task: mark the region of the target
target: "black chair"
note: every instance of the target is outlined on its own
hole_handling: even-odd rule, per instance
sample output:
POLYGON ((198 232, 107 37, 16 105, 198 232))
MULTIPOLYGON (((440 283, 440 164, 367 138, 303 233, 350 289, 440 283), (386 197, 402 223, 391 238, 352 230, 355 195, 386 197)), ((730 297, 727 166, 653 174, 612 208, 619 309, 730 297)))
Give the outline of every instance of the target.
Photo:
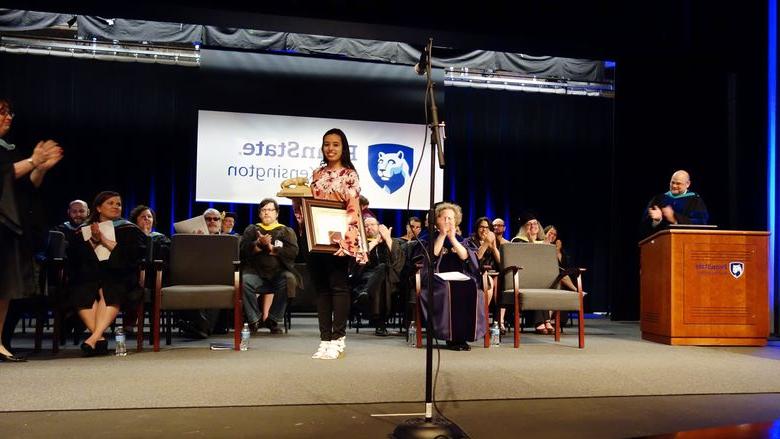
MULTIPOLYGON (((149 277, 154 274, 154 261, 156 256, 153 241, 152 236, 146 236, 143 252, 143 257, 139 262, 139 284, 142 289, 140 297, 136 298, 136 302, 128 305, 133 308, 137 319, 136 340, 136 351, 140 353, 143 349, 144 330, 143 332, 146 308, 146 303, 151 304, 153 296, 153 287, 154 283, 149 281, 149 277)), ((153 343, 150 330, 150 337, 149 344, 153 343)), ((123 317, 123 325, 124 323, 124 318, 127 314, 127 311, 123 317)), ((150 322, 152 317, 150 314, 150 322)))
POLYGON ((67 299, 64 288, 65 282, 65 272, 64 268, 67 244, 64 233, 60 231, 50 230, 48 236, 46 250, 40 266, 40 286, 42 294, 38 302, 34 342, 34 351, 39 352, 42 347, 42 342, 44 325, 49 319, 49 310, 53 315, 52 353, 58 353, 60 344, 63 317, 67 308, 67 299))

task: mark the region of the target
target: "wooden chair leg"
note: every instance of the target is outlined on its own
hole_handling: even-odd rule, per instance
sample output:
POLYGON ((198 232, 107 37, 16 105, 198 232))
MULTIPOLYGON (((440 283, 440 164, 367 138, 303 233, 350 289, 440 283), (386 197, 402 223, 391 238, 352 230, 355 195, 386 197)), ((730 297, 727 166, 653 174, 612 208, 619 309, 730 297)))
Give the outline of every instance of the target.
POLYGON ((157 296, 154 303, 153 312, 152 330, 153 334, 153 352, 159 352, 160 348, 160 304, 161 306, 159 298, 157 296))
POLYGON ((241 334, 242 328, 243 326, 242 309, 239 304, 235 304, 234 307, 234 350, 238 351, 240 350, 241 334))
POLYGON ((519 294, 515 291, 514 300, 514 347, 519 349, 520 337, 520 329, 519 331, 520 323, 520 315, 519 294))
POLYGON ((578 321, 578 340, 579 348, 584 348, 584 320, 585 316, 584 311, 584 307, 582 287, 582 280, 581 276, 577 276, 577 285, 579 298, 578 321))
POLYGON ((421 308, 420 297, 418 294, 417 299, 416 311, 417 317, 415 322, 416 328, 416 344, 417 348, 423 348, 422 341, 422 326, 421 322, 422 318, 422 313, 421 308))
POLYGON ((485 324, 486 328, 484 339, 484 348, 490 348, 490 333, 489 310, 489 305, 488 301, 489 301, 487 289, 483 287, 483 294, 485 306, 484 305, 484 310, 485 324))
POLYGON ((555 324, 554 329, 555 342, 560 342, 560 311, 556 310, 554 313, 555 324))

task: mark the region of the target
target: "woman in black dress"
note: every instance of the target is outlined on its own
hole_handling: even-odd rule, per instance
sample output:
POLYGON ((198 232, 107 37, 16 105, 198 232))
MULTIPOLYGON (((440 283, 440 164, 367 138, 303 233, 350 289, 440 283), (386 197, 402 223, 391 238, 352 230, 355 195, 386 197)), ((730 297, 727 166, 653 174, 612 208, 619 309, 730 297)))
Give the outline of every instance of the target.
POLYGON ((87 223, 80 228, 68 249, 70 292, 74 305, 91 335, 80 345, 83 353, 88 356, 107 353, 107 342, 102 334, 113 323, 122 303, 142 293, 138 275, 138 264, 141 257, 141 250, 145 243, 145 234, 134 224, 121 218, 122 202, 119 194, 111 191, 105 191, 98 194, 92 206, 92 213, 87 223))
MULTIPOLYGON (((39 142, 28 157, 14 145, 7 142, 4 138, 11 128, 14 115, 9 100, 0 98, 0 330, 4 327, 9 305, 11 300, 32 295, 35 291, 33 272, 34 237, 30 212, 31 194, 40 186, 47 171, 57 164, 62 157, 62 150, 57 143, 51 140, 39 142)), ((24 361, 23 358, 13 355, 2 343, 10 340, 1 340, 0 345, 0 361, 13 362, 24 361)))

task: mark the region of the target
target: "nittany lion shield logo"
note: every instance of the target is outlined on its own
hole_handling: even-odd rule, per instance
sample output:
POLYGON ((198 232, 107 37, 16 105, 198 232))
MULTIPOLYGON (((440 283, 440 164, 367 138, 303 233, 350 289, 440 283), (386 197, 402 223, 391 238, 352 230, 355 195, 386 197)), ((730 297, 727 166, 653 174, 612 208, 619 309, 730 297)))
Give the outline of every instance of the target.
POLYGON ((413 168, 414 160, 413 156, 414 150, 410 147, 396 144, 385 143, 381 144, 368 145, 368 163, 369 171, 373 179, 382 190, 389 194, 393 193, 405 185, 410 178, 410 172, 413 168))
POLYGON ((742 262, 730 262, 729 266, 729 270, 731 274, 735 279, 741 277, 744 272, 744 263, 742 262))

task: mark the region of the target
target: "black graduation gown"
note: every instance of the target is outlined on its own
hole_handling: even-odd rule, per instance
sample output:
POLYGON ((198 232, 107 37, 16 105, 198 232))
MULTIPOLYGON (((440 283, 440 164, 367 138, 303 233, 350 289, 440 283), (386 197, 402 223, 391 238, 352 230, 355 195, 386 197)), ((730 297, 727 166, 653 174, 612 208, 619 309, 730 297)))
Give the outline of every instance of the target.
POLYGON ((117 244, 106 261, 99 261, 90 243, 84 240, 79 229, 72 238, 68 250, 69 293, 74 306, 79 309, 90 308, 99 297, 99 291, 102 287, 107 305, 120 306, 126 302, 138 300, 143 292, 138 283, 138 275, 139 263, 146 240, 146 236, 136 225, 124 220, 116 220, 114 224, 117 244))

